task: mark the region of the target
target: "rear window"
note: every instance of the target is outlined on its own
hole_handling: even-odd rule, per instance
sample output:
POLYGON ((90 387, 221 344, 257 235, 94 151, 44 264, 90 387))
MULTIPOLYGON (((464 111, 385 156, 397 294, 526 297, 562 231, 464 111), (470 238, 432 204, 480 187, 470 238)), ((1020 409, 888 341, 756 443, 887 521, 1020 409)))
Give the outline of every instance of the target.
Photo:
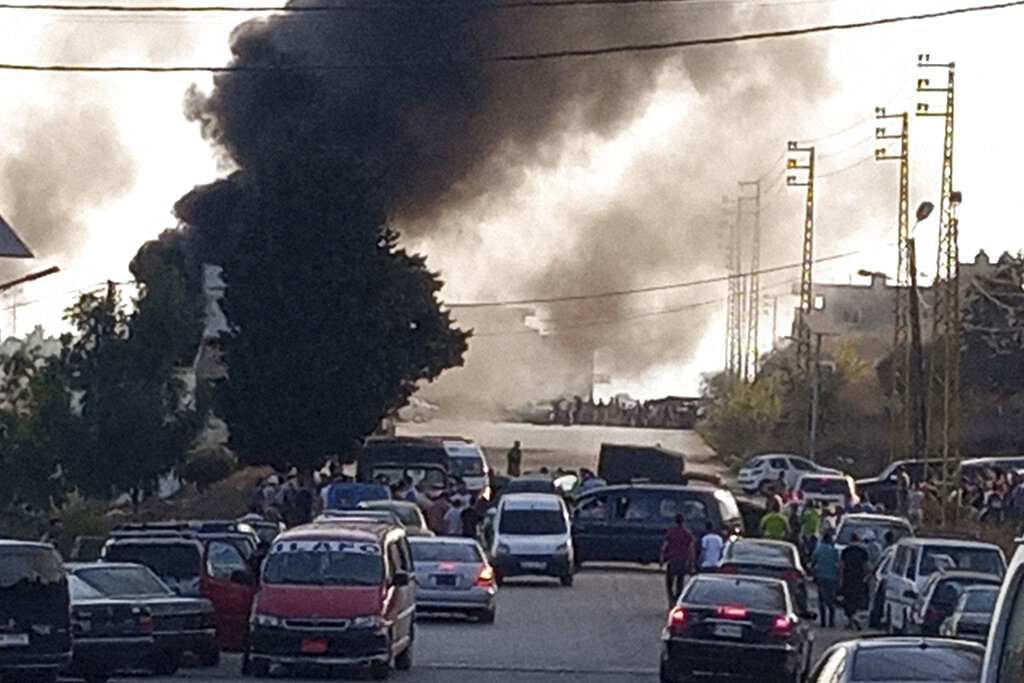
POLYGON ((384 569, 380 546, 374 543, 339 541, 280 541, 276 542, 265 564, 263 580, 266 584, 353 586, 376 586, 382 583, 384 569))
POLYGON ((479 477, 485 475, 484 461, 480 456, 476 455, 466 456, 460 455, 449 457, 449 469, 450 473, 458 477, 479 477))
POLYGON ((962 649, 931 647, 924 649, 917 647, 895 647, 891 648, 873 648, 858 651, 854 658, 851 680, 859 682, 882 681, 926 681, 932 683, 978 681, 981 676, 982 653, 962 649))
POLYGON ((78 570, 75 576, 107 596, 112 597, 131 597, 168 595, 173 593, 153 572, 144 567, 97 567, 78 570))
POLYGON ((964 612, 971 612, 990 613, 994 611, 999 592, 996 588, 991 590, 969 590, 965 599, 964 608, 964 612))
POLYGON ((805 493, 811 494, 830 495, 848 495, 850 487, 848 481, 841 478, 817 477, 803 477, 799 484, 799 490, 805 493))
POLYGON ((50 548, 38 547, 20 547, 16 546, 0 549, 0 589, 10 589, 22 584, 36 586, 63 584, 65 580, 65 572, 62 561, 56 551, 50 548))
POLYGON ((510 480, 503 489, 503 494, 512 493, 544 493, 557 494, 557 490, 552 480, 544 478, 523 478, 510 480))
POLYGON ((762 561, 777 564, 793 565, 793 551, 784 546, 751 542, 738 541, 729 545, 726 554, 726 558, 739 561, 762 561))
POLYGON ((787 611, 783 585, 764 582, 756 582, 739 579, 715 579, 698 577, 689 586, 683 595, 682 602, 691 604, 719 606, 724 605, 739 605, 755 611, 778 612, 787 611))
POLYGON ((105 597, 104 594, 75 576, 71 574, 68 578, 69 591, 72 600, 80 600, 101 599, 105 597))
POLYGON ((161 578, 172 579, 178 581, 199 578, 201 561, 200 552, 196 546, 180 544, 122 543, 114 543, 105 548, 104 559, 113 562, 122 562, 142 564, 148 567, 161 578))
POLYGON ((966 571, 972 571, 1002 576, 1005 570, 1005 563, 1000 553, 994 549, 925 546, 921 562, 921 574, 927 575, 942 569, 956 569, 966 571))
POLYGON ((502 511, 499 526, 499 533, 519 535, 552 535, 563 534, 567 531, 564 517, 560 510, 552 509, 506 509, 502 511))
MULTIPOLYGON (((938 607, 943 607, 952 608, 968 586, 977 585, 984 582, 972 581, 963 581, 955 579, 945 579, 938 582, 933 591, 931 600, 931 604, 938 607)), ((992 585, 998 585, 998 581, 993 580, 992 585)))
POLYGON ((847 545, 851 543, 853 534, 856 533, 860 540, 866 540, 865 532, 869 531, 876 541, 884 542, 886 532, 891 531, 894 537, 893 542, 913 534, 907 525, 892 522, 878 521, 843 521, 840 525, 835 543, 842 545, 847 545))
POLYGON ((454 543, 432 542, 426 543, 410 542, 414 562, 445 562, 478 563, 483 561, 479 548, 475 545, 464 543, 454 543))

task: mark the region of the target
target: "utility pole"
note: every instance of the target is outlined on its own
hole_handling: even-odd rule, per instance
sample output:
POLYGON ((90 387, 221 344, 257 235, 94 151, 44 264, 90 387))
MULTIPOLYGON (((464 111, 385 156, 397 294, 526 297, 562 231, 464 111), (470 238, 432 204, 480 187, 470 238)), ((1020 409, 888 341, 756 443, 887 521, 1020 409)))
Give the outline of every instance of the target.
POLYGON ((755 181, 741 181, 739 184, 741 192, 739 203, 750 205, 749 214, 752 219, 751 252, 747 294, 746 347, 744 379, 755 379, 758 373, 759 353, 760 284, 761 227, 760 222, 761 187, 760 179, 755 181), (749 188, 753 188, 753 195, 749 195, 749 188))
POLYGON ((811 146, 801 147, 796 141, 791 141, 787 143, 789 152, 804 156, 802 161, 794 156, 787 159, 787 170, 804 171, 803 180, 797 175, 787 175, 787 185, 791 187, 806 187, 805 214, 802 247, 801 274, 797 328, 797 355, 798 367, 810 373, 811 355, 810 341, 811 335, 808 318, 813 309, 813 282, 812 271, 813 261, 814 205, 815 147, 811 146))
POLYGON ((946 504, 956 477, 956 468, 960 458, 960 362, 962 336, 959 279, 958 224, 954 211, 961 199, 960 193, 953 190, 954 86, 955 63, 931 63, 930 55, 924 54, 918 58, 918 68, 941 68, 947 71, 947 84, 942 87, 932 86, 928 78, 918 78, 917 91, 923 93, 941 93, 945 95, 945 108, 941 111, 932 112, 927 103, 918 103, 917 116, 941 117, 944 121, 944 139, 940 205, 941 213, 936 275, 934 286, 935 293, 934 322, 932 341, 930 396, 928 437, 930 442, 929 451, 942 459, 942 525, 947 523, 946 504))
POLYGON ((811 462, 816 462, 818 419, 820 396, 820 374, 821 352, 823 332, 816 332, 815 337, 814 366, 813 371, 812 400, 810 422, 809 447, 809 458, 811 462))
POLYGON ((722 197, 723 233, 728 235, 727 258, 727 266, 729 274, 728 283, 726 345, 726 373, 737 378, 741 375, 743 352, 743 331, 742 327, 743 303, 739 225, 738 201, 735 205, 729 197, 722 197))
POLYGON ((909 311, 911 331, 910 384, 911 406, 911 458, 916 460, 924 457, 927 440, 927 408, 925 399, 926 385, 926 376, 924 364, 918 279, 916 264, 916 242, 911 237, 908 241, 908 266, 910 281, 910 290, 909 311))
POLYGON ((891 370, 891 394, 890 415, 891 421, 890 462, 907 458, 910 449, 912 428, 910 382, 911 352, 909 340, 909 320, 910 298, 915 295, 910 291, 908 244, 910 236, 909 223, 909 116, 907 112, 896 114, 887 114, 883 106, 875 109, 876 119, 883 120, 900 119, 900 134, 889 134, 884 126, 876 127, 876 140, 900 140, 900 154, 894 155, 888 154, 885 148, 876 149, 875 159, 879 161, 900 161, 897 245, 898 257, 894 295, 894 331, 891 370))

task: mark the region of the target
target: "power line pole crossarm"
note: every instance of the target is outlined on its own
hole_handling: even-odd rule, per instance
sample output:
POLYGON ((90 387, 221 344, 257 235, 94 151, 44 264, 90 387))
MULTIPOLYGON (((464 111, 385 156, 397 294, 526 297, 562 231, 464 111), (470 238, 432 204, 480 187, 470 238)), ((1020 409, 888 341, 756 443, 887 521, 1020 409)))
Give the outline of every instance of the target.
POLYGON ((761 180, 740 182, 741 195, 739 199, 741 204, 753 205, 747 210, 752 220, 750 267, 748 275, 746 345, 746 362, 744 375, 745 379, 755 379, 758 373, 759 353, 760 284, 761 228, 760 216, 761 210, 761 180), (753 188, 753 195, 741 194, 749 188, 753 188))
POLYGON ((811 333, 809 325, 809 317, 813 309, 813 276, 814 204, 815 146, 800 146, 796 141, 789 141, 787 150, 794 155, 787 160, 787 169, 791 171, 803 171, 803 177, 795 174, 786 176, 787 185, 791 187, 806 187, 805 212, 802 245, 801 275, 799 297, 799 310, 797 324, 797 366, 806 372, 811 372, 811 333), (802 161, 797 155, 803 156, 802 161))

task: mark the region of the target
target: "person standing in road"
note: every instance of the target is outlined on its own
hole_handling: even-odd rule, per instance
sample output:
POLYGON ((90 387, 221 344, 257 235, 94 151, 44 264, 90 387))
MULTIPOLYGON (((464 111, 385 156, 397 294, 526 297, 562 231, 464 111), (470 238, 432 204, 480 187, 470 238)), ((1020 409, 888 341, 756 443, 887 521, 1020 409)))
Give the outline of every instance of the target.
POLYGON ((762 537, 769 539, 780 540, 786 540, 789 532, 789 521, 784 514, 781 513, 777 505, 773 505, 772 509, 764 515, 762 517, 759 524, 762 537))
POLYGON ((839 579, 840 563, 839 552, 835 549, 833 536, 831 532, 826 532, 812 554, 812 561, 813 571, 819 594, 819 609, 821 626, 831 628, 835 626, 836 599, 839 579))
POLYGON ((818 531, 821 523, 821 516, 818 510, 818 504, 814 501, 810 501, 805 507, 800 516, 800 549, 805 558, 811 557, 815 549, 818 531))
POLYGON ((856 614, 868 607, 868 586, 867 579, 869 563, 869 556, 866 550, 861 546, 858 534, 854 532, 851 536, 850 542, 840 554, 841 577, 839 586, 843 607, 847 620, 847 627, 860 630, 861 626, 856 614))
POLYGON ((665 568, 665 574, 666 588, 669 604, 673 605, 681 593, 686 576, 693 565, 694 551, 694 535, 686 528, 684 517, 677 513, 674 526, 670 527, 666 533, 663 541, 661 553, 661 563, 665 568))
POLYGON ((508 476, 513 477, 521 476, 522 454, 520 441, 516 440, 511 448, 508 452, 506 458, 506 471, 508 476))
POLYGON ((463 530, 462 513, 464 508, 462 499, 458 497, 451 497, 451 508, 444 514, 445 528, 445 535, 452 536, 461 536, 463 530))
POLYGON ((715 531, 714 525, 711 521, 707 521, 705 527, 705 532, 700 541, 700 571, 705 572, 714 571, 721 559, 724 543, 723 539, 719 533, 715 531))

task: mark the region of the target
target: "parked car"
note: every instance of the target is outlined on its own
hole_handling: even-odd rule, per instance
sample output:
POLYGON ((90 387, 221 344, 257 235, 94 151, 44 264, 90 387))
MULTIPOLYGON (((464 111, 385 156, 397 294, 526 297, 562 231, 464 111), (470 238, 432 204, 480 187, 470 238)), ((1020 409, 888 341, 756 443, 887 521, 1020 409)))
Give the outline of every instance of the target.
POLYGON ((414 566, 404 529, 390 524, 369 521, 342 525, 310 525, 286 531, 274 543, 264 565, 261 586, 253 606, 251 624, 243 656, 243 674, 266 677, 274 665, 367 666, 375 679, 388 678, 392 664, 399 670, 412 667, 415 607, 414 566))
POLYGON ((233 540, 201 539, 186 535, 133 535, 111 538, 103 549, 103 561, 139 563, 147 566, 180 596, 207 598, 213 605, 218 647, 226 651, 241 651, 245 639, 253 597, 257 589, 257 576, 250 558, 245 558, 233 540))
POLYGON ((462 480, 473 495, 480 498, 487 499, 491 498, 490 482, 491 470, 483 451, 473 440, 463 439, 445 439, 442 444, 448 456, 448 468, 449 474, 462 480))
POLYGON ((184 655, 192 654, 202 666, 215 666, 219 661, 220 649, 217 642, 213 604, 205 598, 179 596, 150 569, 144 565, 131 563, 99 562, 95 563, 68 565, 68 571, 77 580, 110 599, 128 601, 147 608, 152 622, 153 647, 138 660, 140 665, 160 675, 173 675, 182 664, 184 655))
POLYGON ((408 537, 429 536, 435 535, 429 528, 422 511, 416 503, 396 500, 381 500, 379 501, 363 501, 357 507, 357 511, 375 511, 380 510, 392 512, 405 528, 408 537))
POLYGON ((985 470, 996 472, 1017 472, 1024 469, 1024 456, 999 456, 974 458, 961 461, 959 467, 961 480, 966 481, 983 474, 985 470))
POLYGON ((843 516, 835 533, 835 547, 840 551, 849 544, 855 532, 862 541, 865 537, 865 532, 869 532, 879 543, 884 544, 885 534, 891 532, 893 536, 893 544, 903 538, 915 535, 913 529, 905 518, 896 516, 867 513, 851 513, 843 516))
POLYGON ((526 575, 552 576, 559 579, 564 587, 573 585, 574 559, 574 547, 568 510, 562 498, 554 494, 507 493, 502 496, 489 521, 491 542, 490 553, 499 586, 508 577, 526 575))
POLYGON ((1024 539, 1018 539, 1016 548, 1002 585, 995 609, 986 650, 985 661, 981 678, 981 683, 1018 683, 1024 679, 1024 596, 1024 539))
POLYGON ((801 456, 789 454, 767 454, 756 456, 747 461, 741 468, 738 474, 738 482, 743 491, 749 494, 757 493, 767 485, 773 485, 781 479, 785 482, 787 490, 793 488, 800 476, 806 473, 819 473, 842 474, 837 470, 822 467, 801 456))
POLYGON ((805 617, 810 613, 808 602, 808 576, 803 566, 796 546, 789 542, 764 539, 735 538, 725 545, 717 571, 721 574, 734 574, 771 577, 786 581, 798 612, 805 617))
POLYGON ((885 611, 885 578, 895 554, 896 546, 894 545, 884 549, 875 568, 868 578, 869 586, 869 602, 868 625, 872 628, 878 628, 885 625, 883 620, 885 611))
POLYGON ((339 524, 349 522, 358 523, 372 521, 390 524, 396 526, 404 526, 397 512, 390 508, 378 509, 357 508, 352 510, 326 510, 315 518, 312 523, 317 525, 326 524, 339 524))
POLYGON ((72 663, 62 675, 82 679, 89 683, 104 683, 118 671, 133 668, 147 655, 151 653, 154 644, 152 616, 148 607, 131 601, 110 598, 72 574, 68 578, 72 610, 71 615, 73 646, 72 663))
POLYGON ((892 463, 875 476, 856 480, 855 485, 861 496, 866 497, 876 504, 882 504, 887 510, 900 511, 899 496, 900 476, 906 473, 912 485, 928 480, 939 474, 942 463, 941 459, 925 459, 923 460, 899 460, 892 463))
POLYGON ((0 540, 0 677, 6 680, 16 673, 19 681, 29 679, 39 683, 55 681, 59 672, 71 664, 72 650, 69 590, 65 571, 59 554, 52 545, 6 540, 0 540))
POLYGON ((416 586, 416 605, 418 614, 430 612, 461 613, 487 624, 495 622, 497 589, 495 573, 479 544, 474 539, 453 537, 411 537, 409 541, 417 577, 416 586))
POLYGON ((860 502, 852 477, 844 474, 816 473, 805 473, 798 478, 794 487, 794 496, 802 506, 813 502, 833 508, 837 505, 846 509, 860 502))
POLYGON ((839 642, 824 653, 810 679, 810 683, 859 683, 863 682, 908 683, 965 683, 977 681, 980 674, 985 648, 975 643, 946 639, 891 637, 887 638, 867 638, 839 642))
POLYGON ((604 487, 580 496, 573 507, 573 535, 577 565, 590 561, 619 561, 656 564, 660 559, 661 546, 666 530, 675 523, 675 515, 682 515, 688 528, 698 537, 704 533, 708 522, 726 536, 742 534, 743 522, 735 497, 728 490, 704 485, 679 486, 675 485, 637 484, 604 487))
POLYGON ((266 519, 257 514, 249 514, 237 520, 239 525, 250 528, 256 535, 261 546, 269 546, 280 533, 285 530, 285 525, 281 522, 274 521, 266 519))
POLYGON ((968 586, 989 586, 997 589, 1001 584, 1001 577, 990 574, 960 571, 940 571, 933 574, 923 587, 912 615, 912 631, 928 636, 939 636, 942 624, 951 614, 961 594, 968 586))
POLYGON ((984 644, 987 639, 995 608, 1000 586, 982 585, 973 585, 965 588, 949 616, 944 621, 940 629, 940 635, 944 637, 978 641, 984 644))
POLYGON ((986 573, 1000 578, 1005 574, 1006 563, 1002 551, 993 544, 955 539, 913 537, 903 539, 896 544, 895 554, 884 576, 885 590, 885 603, 883 619, 891 633, 903 633, 911 624, 912 614, 922 589, 930 576, 940 570, 960 570, 986 573))
POLYGON ((786 581, 764 577, 699 574, 688 580, 677 603, 670 611, 663 631, 660 664, 660 680, 664 683, 687 681, 696 673, 728 674, 750 677, 765 681, 800 683, 812 667, 813 638, 810 623, 799 616, 786 581))

